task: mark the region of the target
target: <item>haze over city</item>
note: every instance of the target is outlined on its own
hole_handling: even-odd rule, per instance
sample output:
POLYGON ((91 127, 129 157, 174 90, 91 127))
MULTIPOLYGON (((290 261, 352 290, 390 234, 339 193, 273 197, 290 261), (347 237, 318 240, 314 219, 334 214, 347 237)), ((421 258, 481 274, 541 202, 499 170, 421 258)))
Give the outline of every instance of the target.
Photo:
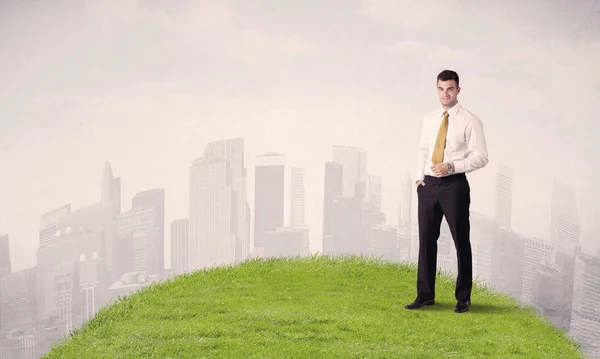
MULTIPOLYGON (((459 103, 483 121, 490 165, 470 174, 474 274, 523 303, 533 305, 592 352, 600 347, 596 300, 600 268, 598 160, 596 104, 600 102, 600 4, 596 1, 541 1, 519 2, 431 1, 419 2, 379 0, 280 2, 127 0, 46 2, 6 0, 0 4, 0 344, 0 359, 20 352, 23 358, 47 352, 59 336, 86 322, 108 299, 137 290, 153 281, 184 273, 224 259, 229 262, 271 253, 375 253, 396 261, 415 260, 418 249, 415 178, 417 149, 423 114, 440 107, 436 91, 436 75, 447 68, 460 74, 459 103), (264 168, 264 161, 285 165, 264 168)), ((457 256, 448 230, 442 227, 438 266, 455 271, 457 256)))
POLYGON ((187 215, 188 169, 209 141, 242 136, 246 139, 246 155, 251 189, 253 156, 270 150, 286 155, 286 164, 306 167, 307 222, 312 226, 311 250, 320 248, 319 228, 322 216, 323 162, 331 159, 331 147, 335 144, 359 146, 368 152, 369 172, 382 177, 383 210, 393 224, 397 218, 400 184, 407 170, 414 176, 414 157, 421 114, 439 105, 435 91, 435 74, 448 67, 461 74, 460 102, 482 119, 488 138, 490 167, 471 176, 474 209, 493 215, 493 175, 501 163, 514 170, 513 229, 544 238, 548 237, 552 175, 573 186, 577 195, 584 250, 596 252, 594 234, 600 228, 593 220, 600 193, 593 179, 597 174, 593 134, 600 129, 591 109, 600 97, 594 60, 599 53, 598 5, 593 2, 544 2, 495 4, 428 2, 416 9, 404 1, 304 2, 298 4, 190 1, 173 2, 99 1, 52 3, 7 1, 2 4, 0 27, 2 120, 0 132, 0 164, 4 171, 0 185, 0 232, 11 234, 11 253, 15 270, 34 265, 40 215, 67 202, 78 208, 98 200, 103 162, 109 159, 116 175, 123 177, 123 199, 145 188, 165 187, 166 223, 187 215))

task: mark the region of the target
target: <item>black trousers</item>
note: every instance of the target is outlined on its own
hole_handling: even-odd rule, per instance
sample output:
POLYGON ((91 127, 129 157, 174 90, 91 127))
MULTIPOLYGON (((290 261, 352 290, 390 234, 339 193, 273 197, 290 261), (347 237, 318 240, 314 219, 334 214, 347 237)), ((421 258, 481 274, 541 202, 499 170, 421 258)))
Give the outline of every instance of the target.
POLYGON ((417 288, 418 299, 426 300, 435 299, 435 282, 437 270, 437 242, 439 237, 442 218, 445 217, 453 238, 457 252, 458 272, 455 294, 456 300, 460 302, 470 300, 472 285, 472 254, 470 240, 470 187, 465 174, 461 173, 438 178, 425 175, 425 186, 421 185, 417 186, 418 200, 419 248, 417 288))

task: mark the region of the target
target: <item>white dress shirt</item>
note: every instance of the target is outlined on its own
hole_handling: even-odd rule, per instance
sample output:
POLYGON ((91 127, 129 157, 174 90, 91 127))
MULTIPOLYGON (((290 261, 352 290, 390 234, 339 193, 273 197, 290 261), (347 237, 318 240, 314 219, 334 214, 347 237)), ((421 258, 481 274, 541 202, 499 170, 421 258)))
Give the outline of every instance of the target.
MULTIPOLYGON (((488 151, 482 122, 473 114, 457 103, 454 107, 448 110, 449 116, 448 128, 443 160, 444 163, 453 163, 455 167, 455 173, 468 173, 488 165, 488 151)), ((429 113, 423 118, 420 141, 417 159, 417 169, 416 180, 423 180, 425 175, 437 177, 431 169, 432 164, 432 156, 438 132, 443 120, 444 109, 440 108, 429 113)))

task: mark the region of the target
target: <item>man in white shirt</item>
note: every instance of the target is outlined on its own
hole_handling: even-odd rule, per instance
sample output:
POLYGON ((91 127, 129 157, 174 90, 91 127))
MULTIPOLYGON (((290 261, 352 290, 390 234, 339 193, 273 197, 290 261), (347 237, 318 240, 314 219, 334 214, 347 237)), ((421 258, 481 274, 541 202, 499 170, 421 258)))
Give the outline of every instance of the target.
POLYGON ((446 218, 457 250, 458 270, 455 295, 457 302, 454 312, 461 313, 468 311, 471 305, 472 275, 472 256, 470 240, 470 189, 466 174, 488 165, 487 146, 482 123, 476 116, 458 103, 457 97, 460 91, 458 74, 450 70, 443 70, 437 77, 437 87, 441 108, 428 113, 422 121, 422 127, 417 162, 417 177, 419 240, 418 279, 417 280, 417 297, 414 302, 406 305, 405 309, 418 309, 435 303, 435 283, 437 268, 437 241, 439 237, 442 218, 446 218))

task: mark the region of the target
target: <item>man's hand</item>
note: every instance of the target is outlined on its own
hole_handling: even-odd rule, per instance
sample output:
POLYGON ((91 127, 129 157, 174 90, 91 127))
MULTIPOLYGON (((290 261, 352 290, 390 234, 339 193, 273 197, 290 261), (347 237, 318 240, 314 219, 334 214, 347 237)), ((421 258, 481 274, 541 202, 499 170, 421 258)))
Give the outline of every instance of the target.
POLYGON ((447 175, 448 173, 448 164, 446 163, 441 163, 439 164, 434 164, 431 168, 436 177, 442 177, 447 175))
POLYGON ((416 181, 417 187, 420 185, 426 186, 425 185, 425 184, 423 180, 418 180, 416 181))

